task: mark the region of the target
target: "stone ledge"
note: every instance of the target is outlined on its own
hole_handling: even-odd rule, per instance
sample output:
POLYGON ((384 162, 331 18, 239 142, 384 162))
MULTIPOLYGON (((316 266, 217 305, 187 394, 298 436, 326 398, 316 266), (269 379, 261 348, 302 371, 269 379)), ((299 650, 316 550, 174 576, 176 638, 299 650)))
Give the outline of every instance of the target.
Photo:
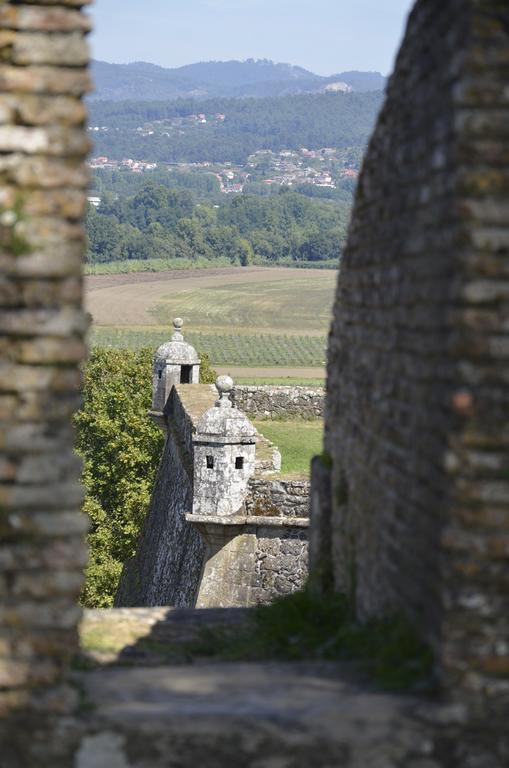
POLYGON ((248 525, 254 525, 264 527, 289 527, 308 528, 310 523, 309 518, 265 516, 259 515, 254 516, 244 515, 222 516, 186 514, 186 521, 199 524, 213 524, 226 526, 231 525, 237 526, 248 525))
POLYGON ((191 666, 162 666, 151 668, 101 669, 78 677, 91 710, 74 768, 109 768, 113 765, 141 768, 190 768, 200 764, 213 768, 232 766, 267 768, 274 766, 297 768, 443 768, 458 764, 453 757, 454 740, 447 741, 450 725, 437 730, 437 726, 415 716, 423 702, 417 698, 377 692, 363 683, 353 667, 323 662, 258 662, 254 663, 210 663, 191 666))

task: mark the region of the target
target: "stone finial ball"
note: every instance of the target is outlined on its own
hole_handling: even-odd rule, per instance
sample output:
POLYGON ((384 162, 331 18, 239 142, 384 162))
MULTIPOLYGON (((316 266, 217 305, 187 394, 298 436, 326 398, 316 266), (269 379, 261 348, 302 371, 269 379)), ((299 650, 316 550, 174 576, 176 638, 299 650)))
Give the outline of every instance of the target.
POLYGON ((221 375, 216 380, 216 387, 220 394, 227 394, 231 392, 234 387, 234 383, 232 377, 225 375, 221 375))
POLYGON ((183 326, 184 323, 182 318, 178 317, 173 320, 173 325, 176 330, 180 330, 183 326))

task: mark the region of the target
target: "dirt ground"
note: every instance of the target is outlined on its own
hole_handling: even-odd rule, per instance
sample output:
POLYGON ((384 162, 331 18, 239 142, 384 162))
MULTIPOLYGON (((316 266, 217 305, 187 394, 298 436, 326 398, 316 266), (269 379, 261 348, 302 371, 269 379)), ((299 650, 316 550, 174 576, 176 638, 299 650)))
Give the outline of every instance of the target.
MULTIPOLYGON (((140 327, 157 325, 157 321, 153 313, 154 307, 174 292, 182 295, 204 288, 221 288, 249 283, 253 285, 255 299, 260 300, 261 293, 257 296, 256 285, 288 282, 290 294, 292 279, 300 284, 308 278, 311 285, 325 285, 331 293, 335 274, 328 271, 280 268, 250 267, 233 267, 203 270, 184 270, 154 273, 138 273, 114 275, 86 276, 85 281, 85 300, 87 311, 91 313, 95 325, 140 327)), ((308 327, 306 333, 313 333, 312 328, 308 327)))
POLYGON ((226 276, 238 274, 246 275, 260 273, 288 272, 282 268, 250 267, 223 267, 219 268, 171 270, 156 272, 138 272, 123 274, 99 275, 89 275, 85 277, 86 291, 94 291, 115 286, 155 282, 187 279, 191 280, 219 276, 226 276))
POLYGON ((234 378, 239 377, 245 378, 249 377, 258 378, 279 378, 314 379, 325 378, 326 373, 325 368, 316 368, 312 367, 296 368, 268 367, 239 367, 231 366, 227 367, 217 366, 213 366, 219 375, 226 374, 230 375, 234 378))

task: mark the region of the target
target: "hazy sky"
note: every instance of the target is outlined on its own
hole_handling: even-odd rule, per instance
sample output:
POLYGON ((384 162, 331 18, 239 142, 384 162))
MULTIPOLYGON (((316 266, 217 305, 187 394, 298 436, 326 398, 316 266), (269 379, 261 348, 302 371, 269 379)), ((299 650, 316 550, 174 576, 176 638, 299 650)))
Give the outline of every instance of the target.
POLYGON ((406 17, 412 4, 411 0, 96 0, 91 12, 94 17, 96 31, 91 40, 94 58, 112 62, 149 61, 169 68, 199 61, 256 58, 264 58, 301 65, 320 74, 330 74, 350 69, 377 70, 385 74, 389 72, 403 31, 406 17))

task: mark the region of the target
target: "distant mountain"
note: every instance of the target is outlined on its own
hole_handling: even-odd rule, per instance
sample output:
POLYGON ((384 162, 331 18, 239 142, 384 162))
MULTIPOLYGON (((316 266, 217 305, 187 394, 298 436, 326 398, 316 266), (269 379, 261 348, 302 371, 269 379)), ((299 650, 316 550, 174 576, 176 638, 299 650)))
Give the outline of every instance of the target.
POLYGON ((222 97, 270 97, 329 91, 357 91, 382 90, 385 86, 385 78, 379 73, 348 72, 326 77, 317 75, 301 67, 282 63, 275 63, 266 59, 259 60, 249 59, 245 61, 202 62, 173 69, 167 69, 150 63, 140 62, 123 65, 92 61, 92 71, 96 89, 91 99, 118 101, 131 99, 140 100, 167 100, 179 98, 195 98, 200 99, 222 97))

